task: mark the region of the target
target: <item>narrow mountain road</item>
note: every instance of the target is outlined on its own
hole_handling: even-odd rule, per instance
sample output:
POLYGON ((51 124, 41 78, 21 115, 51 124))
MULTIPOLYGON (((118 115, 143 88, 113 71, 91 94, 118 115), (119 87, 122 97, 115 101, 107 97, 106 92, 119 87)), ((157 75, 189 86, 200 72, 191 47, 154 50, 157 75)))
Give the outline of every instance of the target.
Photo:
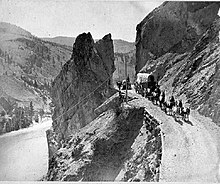
POLYGON ((190 118, 190 124, 182 121, 176 122, 172 116, 166 115, 159 107, 154 105, 149 101, 139 95, 129 92, 129 96, 137 97, 136 104, 145 106, 147 111, 159 121, 161 122, 161 128, 164 134, 162 142, 163 142, 163 146, 162 161, 160 175, 160 181, 165 182, 219 182, 220 177, 220 168, 219 170, 220 162, 220 128, 209 119, 200 115, 196 111, 192 111, 190 118))
POLYGON ((50 128, 52 120, 50 119, 46 119, 41 123, 28 128, 8 133, 0 136, 0 181, 6 180, 10 181, 12 180, 16 181, 20 180, 21 181, 34 181, 39 180, 47 173, 48 165, 48 149, 46 137, 46 130, 50 128))

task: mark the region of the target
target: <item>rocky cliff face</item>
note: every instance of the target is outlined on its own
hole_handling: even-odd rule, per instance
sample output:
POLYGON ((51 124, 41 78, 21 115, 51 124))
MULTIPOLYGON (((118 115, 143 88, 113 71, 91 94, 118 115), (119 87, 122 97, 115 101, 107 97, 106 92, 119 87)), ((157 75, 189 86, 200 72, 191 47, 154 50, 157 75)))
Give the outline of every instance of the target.
POLYGON ((219 80, 220 76, 219 69, 220 64, 219 59, 220 59, 219 50, 220 43, 219 39, 220 25, 220 19, 218 19, 211 27, 201 38, 195 46, 192 51, 183 55, 179 55, 173 56, 173 60, 170 60, 173 64, 166 72, 164 76, 160 82, 164 87, 164 89, 170 88, 171 92, 180 98, 184 99, 186 103, 190 104, 191 108, 196 109, 202 114, 206 116, 210 117, 219 125, 220 114, 219 111, 219 94, 220 90, 219 85, 219 80))
POLYGON ((155 59, 163 55, 168 52, 175 53, 183 53, 187 51, 190 51, 202 35, 206 30, 218 16, 219 4, 218 2, 165 2, 157 8, 144 18, 142 22, 137 25, 136 48, 136 57, 137 61, 136 68, 136 72, 139 72, 150 59, 155 59))
POLYGON ((77 37, 73 46, 72 58, 65 64, 60 73, 56 78, 53 83, 52 97, 55 106, 53 118, 53 128, 59 140, 63 139, 75 132, 89 123, 97 116, 94 112, 95 107, 96 108, 111 95, 115 91, 111 88, 112 84, 112 75, 115 69, 114 62, 114 54, 113 43, 110 33, 95 43, 90 33, 83 33, 77 37))
MULTIPOLYGON (((192 44, 189 44, 187 50, 183 46, 181 51, 177 49, 177 45, 171 49, 165 50, 159 54, 154 54, 158 57, 148 59, 144 67, 142 67, 141 72, 153 72, 156 77, 160 82, 161 88, 165 90, 167 96, 173 95, 178 99, 182 99, 185 105, 189 106, 193 109, 197 109, 202 114, 211 118, 219 125, 220 114, 219 111, 219 57, 219 43, 220 19, 218 18, 214 19, 217 15, 219 4, 214 2, 205 3, 190 3, 186 5, 191 18, 196 15, 192 20, 196 20, 200 32, 192 44), (205 32, 205 25, 210 25, 205 32), (197 22, 205 22, 207 23, 201 25, 197 22), (210 9, 208 14, 204 12, 209 9, 210 9)), ((136 60, 139 63, 144 60, 145 51, 137 48, 137 53, 141 59, 136 60)), ((156 10, 152 12, 160 11, 163 7, 167 8, 167 3, 165 3, 156 10)), ((175 13, 179 14, 185 10, 184 6, 175 13)), ((182 5, 186 2, 174 2, 174 4, 179 3, 182 5)), ((160 42, 166 41, 166 39, 161 39, 160 42)), ((154 48, 156 53, 158 49, 154 48)), ((158 29, 160 29, 159 25, 158 29)), ((157 32, 156 28, 155 32, 157 32)))

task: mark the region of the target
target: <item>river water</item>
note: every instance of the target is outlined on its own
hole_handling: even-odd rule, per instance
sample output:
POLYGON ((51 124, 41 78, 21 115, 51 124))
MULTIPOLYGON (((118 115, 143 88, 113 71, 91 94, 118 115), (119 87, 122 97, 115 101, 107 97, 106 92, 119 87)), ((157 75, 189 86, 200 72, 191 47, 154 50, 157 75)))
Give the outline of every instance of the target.
POLYGON ((35 181, 39 180, 47 173, 48 165, 48 149, 46 137, 46 130, 50 128, 53 120, 49 119, 44 119, 42 123, 36 124, 31 127, 24 129, 8 133, 0 136, 0 181, 6 180, 9 181, 13 180, 16 181, 35 181))

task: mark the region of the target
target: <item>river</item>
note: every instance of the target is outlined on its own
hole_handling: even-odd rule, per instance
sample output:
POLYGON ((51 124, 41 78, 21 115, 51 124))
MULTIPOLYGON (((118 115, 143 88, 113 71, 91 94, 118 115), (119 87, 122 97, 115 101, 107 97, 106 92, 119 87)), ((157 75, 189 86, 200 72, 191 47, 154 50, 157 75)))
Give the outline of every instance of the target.
POLYGON ((8 181, 35 181, 39 180, 47 173, 48 163, 48 149, 46 137, 46 130, 50 128, 52 123, 52 120, 48 118, 43 120, 42 123, 36 124, 31 127, 8 133, 0 136, 0 180, 3 181, 7 180, 8 181))

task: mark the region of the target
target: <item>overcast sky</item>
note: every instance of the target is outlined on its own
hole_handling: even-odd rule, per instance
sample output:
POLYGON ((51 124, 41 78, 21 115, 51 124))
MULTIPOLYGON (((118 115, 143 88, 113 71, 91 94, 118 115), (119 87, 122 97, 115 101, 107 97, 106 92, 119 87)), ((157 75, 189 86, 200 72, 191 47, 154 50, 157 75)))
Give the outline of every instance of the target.
POLYGON ((120 38, 129 41, 134 41, 136 33, 136 25, 151 11, 162 3, 162 1, 96 1, 84 1, 62 0, 0 0, 0 21, 11 23, 21 27, 35 35, 35 36, 42 37, 69 36, 74 37, 81 33, 90 31, 94 38, 101 38, 108 33, 112 34, 113 39, 120 38))

